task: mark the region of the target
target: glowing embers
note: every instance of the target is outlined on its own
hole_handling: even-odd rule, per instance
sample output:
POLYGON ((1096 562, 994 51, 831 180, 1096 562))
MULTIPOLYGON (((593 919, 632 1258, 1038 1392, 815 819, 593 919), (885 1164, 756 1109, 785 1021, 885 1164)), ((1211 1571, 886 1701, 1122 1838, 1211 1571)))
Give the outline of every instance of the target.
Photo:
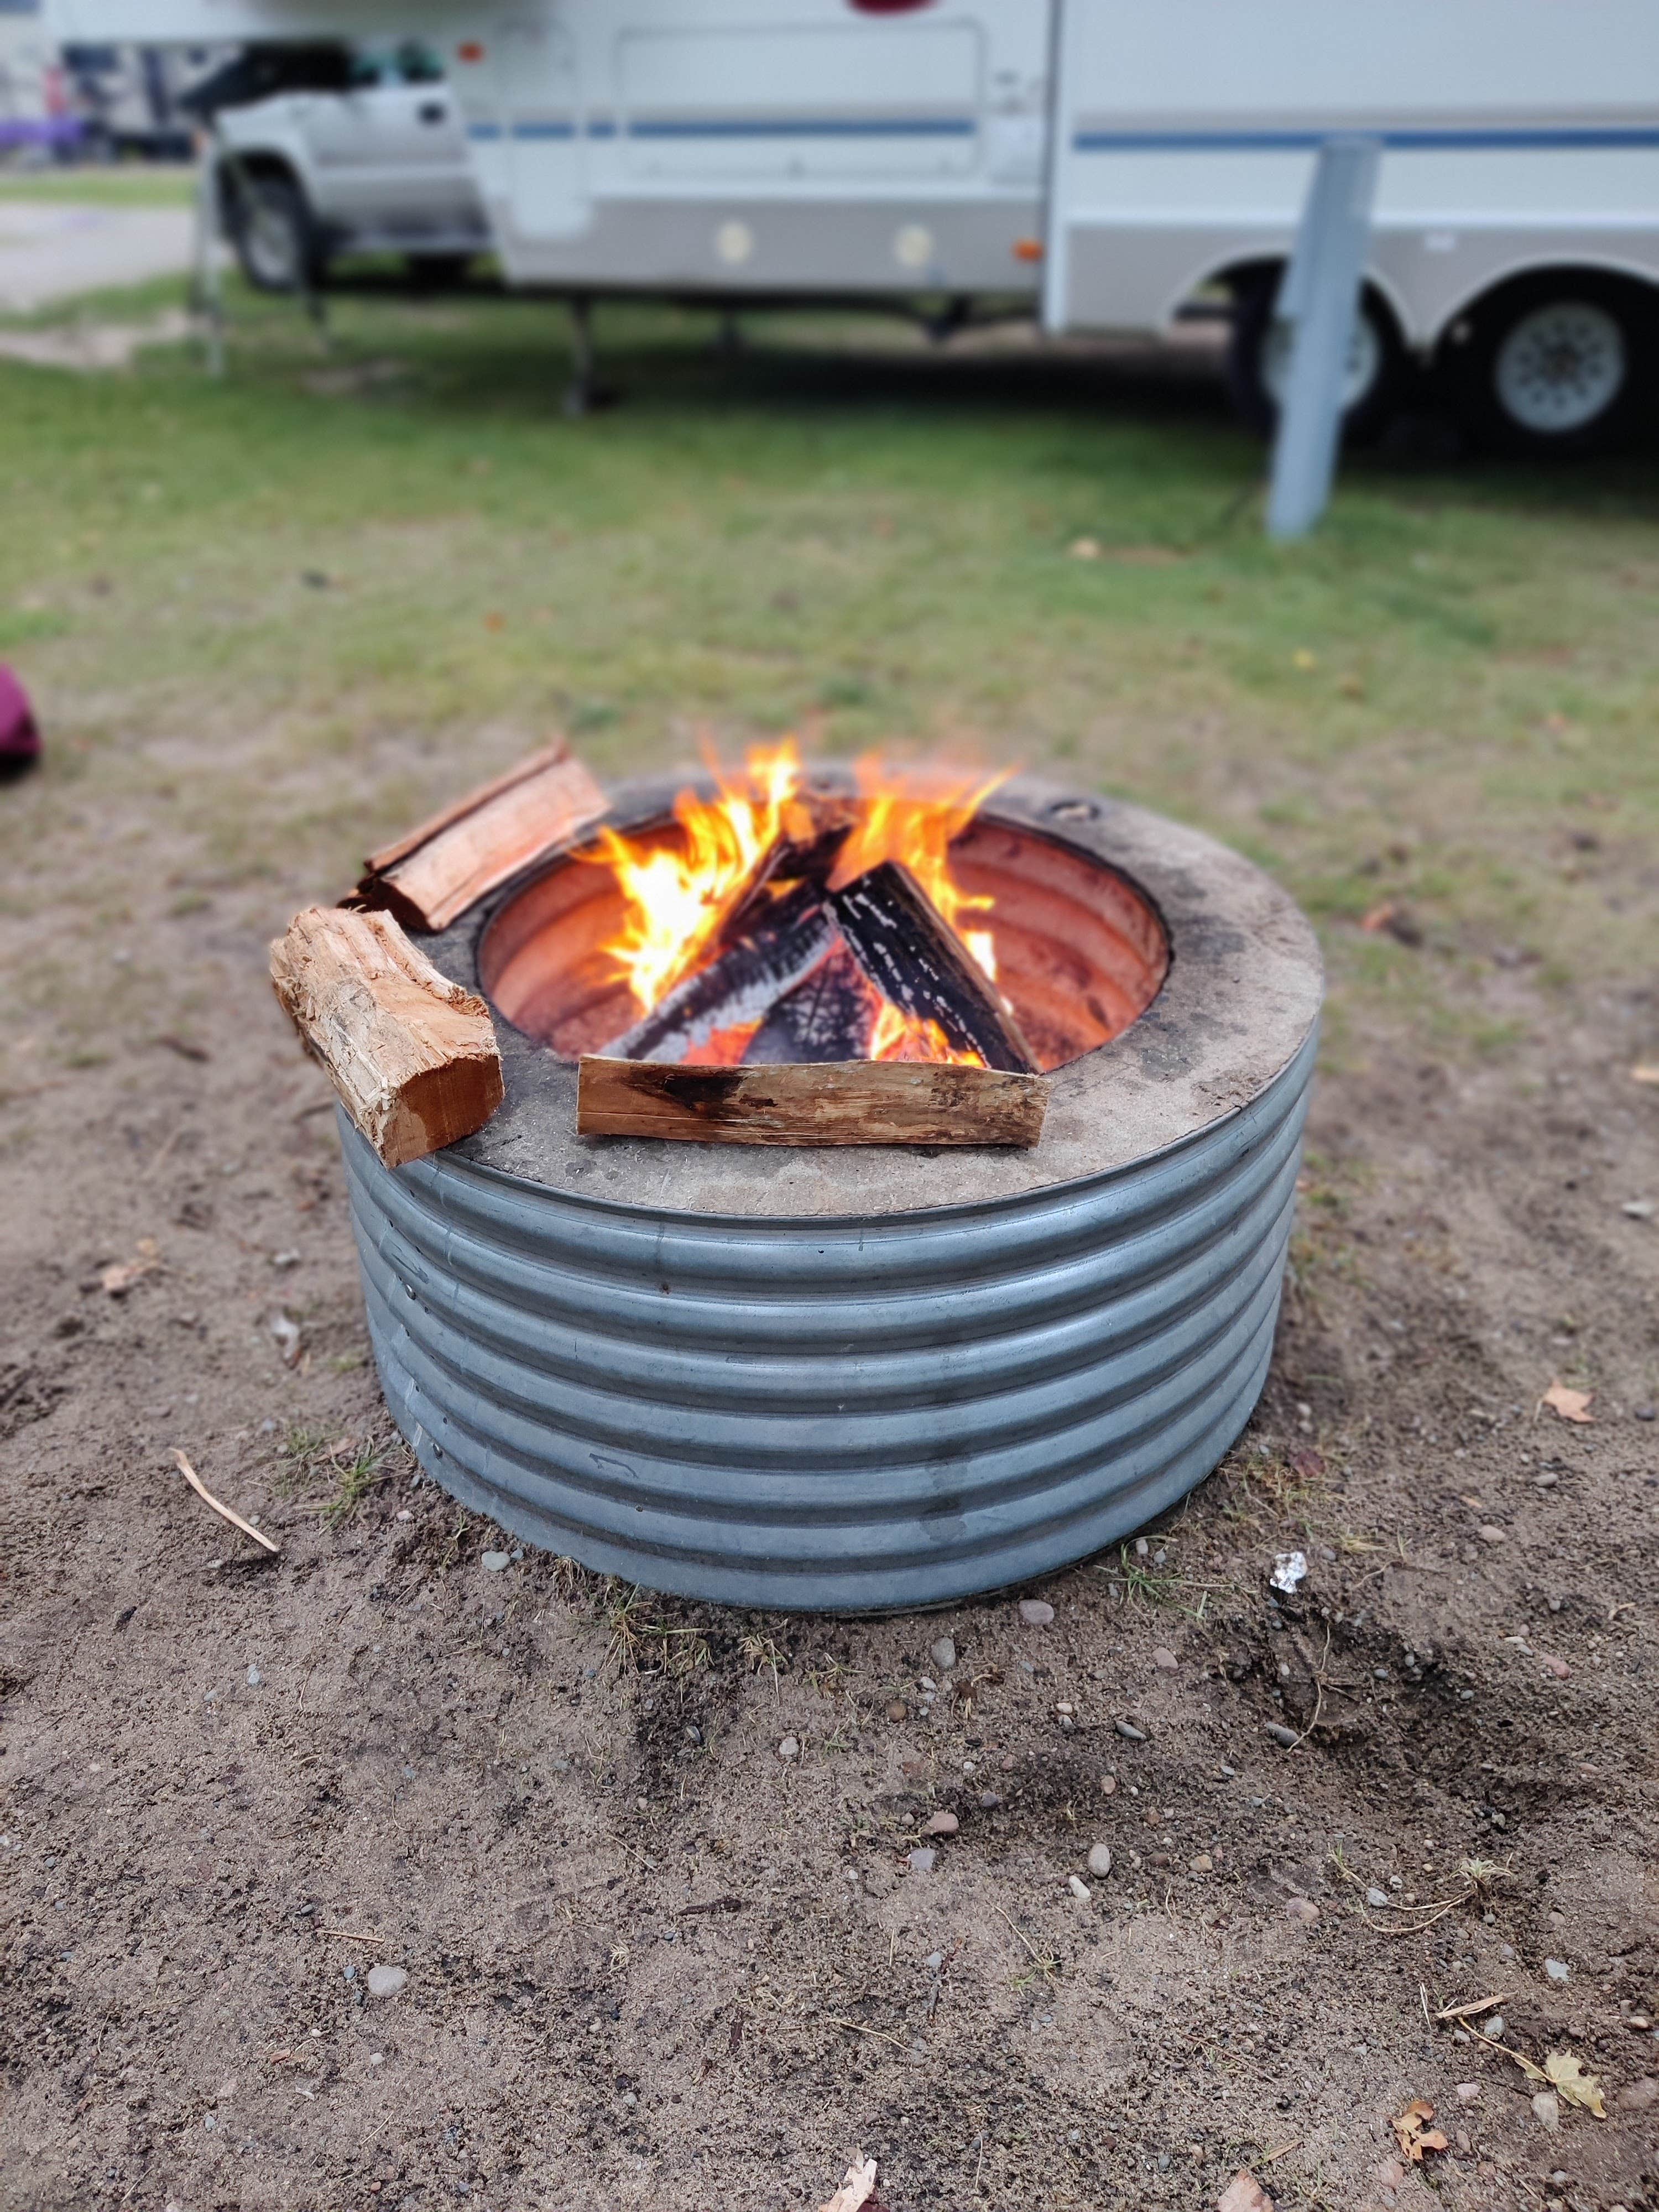
POLYGON ((807 789, 793 743, 752 757, 743 782, 716 775, 714 797, 683 791, 674 804, 678 847, 606 831, 594 860, 611 870, 626 901, 622 925, 606 945, 643 1017, 606 1046, 616 1057, 708 1066, 884 1060, 930 1060, 1031 1073, 1037 1065, 996 984, 994 943, 988 930, 952 927, 963 917, 989 912, 991 898, 961 887, 951 875, 950 848, 993 784, 905 785, 872 762, 860 763, 856 795, 807 789))

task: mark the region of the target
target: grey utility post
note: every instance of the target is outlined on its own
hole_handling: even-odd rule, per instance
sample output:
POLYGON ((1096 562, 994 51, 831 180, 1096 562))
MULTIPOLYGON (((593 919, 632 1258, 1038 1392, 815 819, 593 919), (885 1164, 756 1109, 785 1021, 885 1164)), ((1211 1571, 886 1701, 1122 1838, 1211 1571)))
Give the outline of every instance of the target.
POLYGON ((1328 501, 1340 432, 1345 372, 1355 329, 1382 145, 1376 138, 1346 137, 1328 139, 1320 149, 1291 259, 1278 294, 1274 319, 1291 327, 1291 359, 1273 452, 1267 531, 1276 540, 1299 538, 1311 530, 1328 501))

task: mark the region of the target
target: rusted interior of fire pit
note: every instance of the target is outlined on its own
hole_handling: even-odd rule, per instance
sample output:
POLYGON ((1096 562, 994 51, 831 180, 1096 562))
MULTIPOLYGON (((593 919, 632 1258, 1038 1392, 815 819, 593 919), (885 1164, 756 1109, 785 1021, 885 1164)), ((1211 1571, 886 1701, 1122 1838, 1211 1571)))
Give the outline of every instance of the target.
MULTIPOLYGON (((949 847, 951 875, 960 890, 989 904, 973 919, 994 940, 997 981, 1041 1069, 1060 1067, 1120 1035, 1152 1003, 1170 960, 1167 937, 1152 903, 1122 874, 1054 838, 997 816, 994 797, 949 847)), ((507 902, 494 916, 478 948, 478 981, 498 1012, 519 1030, 565 1059, 605 1049, 635 1022, 640 1011, 611 951, 624 916, 624 895, 608 866, 575 856, 564 860, 507 902)), ((629 826, 635 845, 683 852, 686 834, 672 817, 629 826)))

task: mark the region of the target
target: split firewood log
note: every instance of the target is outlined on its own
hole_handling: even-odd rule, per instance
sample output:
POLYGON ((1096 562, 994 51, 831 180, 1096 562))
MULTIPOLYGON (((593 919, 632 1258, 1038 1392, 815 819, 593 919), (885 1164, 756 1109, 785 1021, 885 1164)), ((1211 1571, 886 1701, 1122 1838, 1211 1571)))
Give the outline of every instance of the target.
POLYGON ((454 803, 404 836, 369 856, 353 903, 390 909, 406 927, 434 931, 446 928, 471 905, 544 853, 579 834, 605 813, 609 802, 594 777, 562 740, 454 803))
POLYGON ((582 1135, 646 1137, 773 1146, 880 1145, 1034 1146, 1041 1136, 1048 1088, 1042 1076, 939 1062, 855 1060, 803 1065, 708 1066, 585 1055, 579 1066, 578 1132, 582 1135))
POLYGON ((1033 1073, 1037 1063, 1012 1015, 961 942, 906 868, 886 860, 830 895, 827 902, 846 941, 878 989, 904 1013, 936 1023, 952 1048, 975 1052, 993 1069, 1033 1073))
POLYGON ((501 1064, 491 1018, 483 1001, 441 975, 389 914, 314 907, 300 914, 271 947, 270 971, 276 994, 308 1051, 323 1065, 356 1127, 388 1166, 398 1166, 470 1135, 487 1121, 505 1095, 501 1064))

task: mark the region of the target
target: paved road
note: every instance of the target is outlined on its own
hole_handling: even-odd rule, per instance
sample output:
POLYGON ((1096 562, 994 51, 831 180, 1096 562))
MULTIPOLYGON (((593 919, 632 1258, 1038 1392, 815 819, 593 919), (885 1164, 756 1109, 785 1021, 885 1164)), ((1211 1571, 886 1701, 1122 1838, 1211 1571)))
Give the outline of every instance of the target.
POLYGON ((106 207, 49 201, 0 199, 0 313, 26 313, 78 295, 136 283, 189 268, 191 255, 192 212, 188 207, 106 207))

